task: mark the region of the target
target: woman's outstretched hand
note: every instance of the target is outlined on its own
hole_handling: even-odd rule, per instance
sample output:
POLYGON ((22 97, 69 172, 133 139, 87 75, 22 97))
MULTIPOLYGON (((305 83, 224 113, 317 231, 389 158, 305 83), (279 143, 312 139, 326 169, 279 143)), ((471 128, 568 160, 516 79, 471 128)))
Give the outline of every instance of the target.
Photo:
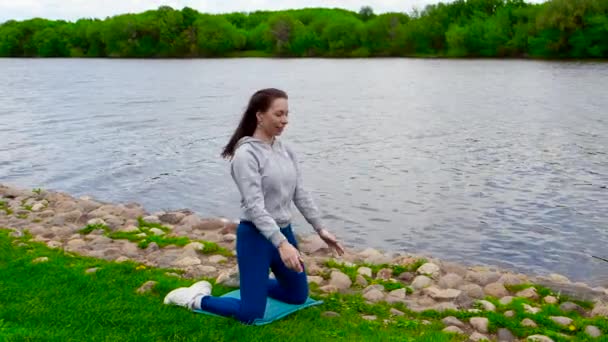
POLYGON ((336 237, 325 229, 321 229, 318 233, 320 237, 328 246, 336 251, 340 256, 344 254, 344 249, 341 244, 337 241, 336 237))

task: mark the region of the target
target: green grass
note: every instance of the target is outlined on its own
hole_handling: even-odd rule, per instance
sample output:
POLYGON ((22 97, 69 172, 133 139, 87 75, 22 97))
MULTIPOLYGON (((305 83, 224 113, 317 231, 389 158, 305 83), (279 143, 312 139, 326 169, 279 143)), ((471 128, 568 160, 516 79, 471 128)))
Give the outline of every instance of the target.
MULTIPOLYGON (((171 290, 180 286, 187 286, 195 281, 168 276, 165 269, 144 268, 132 262, 117 264, 91 258, 74 256, 59 250, 49 249, 42 244, 24 240, 27 246, 18 247, 13 243, 6 230, 0 230, 0 331, 1 341, 293 341, 319 341, 334 340, 357 341, 464 341, 464 338, 441 333, 442 326, 436 322, 427 326, 410 317, 395 317, 392 323, 384 324, 381 320, 389 317, 387 305, 366 305, 360 296, 331 295, 322 306, 308 308, 269 325, 258 327, 246 326, 230 319, 194 314, 183 308, 163 305, 161 300, 171 290), (158 284, 150 294, 139 295, 134 291, 148 280, 157 280, 158 284), (361 313, 377 315, 380 319, 371 323, 360 318, 361 313), (341 317, 325 318, 320 314, 325 311, 339 312, 341 317), (42 256, 48 257, 50 261, 33 265, 32 260, 42 256), (98 266, 98 271, 92 274, 85 274, 85 270, 98 266)), ((213 295, 221 295, 231 289, 215 285, 213 295)))

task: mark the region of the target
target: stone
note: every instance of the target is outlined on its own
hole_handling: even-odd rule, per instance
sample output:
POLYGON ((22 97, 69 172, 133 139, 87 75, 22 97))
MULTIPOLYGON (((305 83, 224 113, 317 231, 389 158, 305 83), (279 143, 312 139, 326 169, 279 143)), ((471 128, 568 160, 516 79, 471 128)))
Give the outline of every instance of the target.
POLYGON ((570 283, 570 280, 566 277, 562 275, 554 273, 549 275, 549 279, 555 282, 560 283, 570 283))
POLYGON ((586 316, 586 310, 579 305, 572 302, 565 302, 560 305, 560 309, 565 312, 570 312, 575 311, 584 316, 585 314, 586 316))
POLYGON ((453 316, 449 316, 442 319, 442 323, 447 326, 456 326, 461 328, 465 328, 467 326, 462 321, 457 318, 453 316))
POLYGON ((489 338, 485 335, 482 334, 478 332, 473 332, 469 338, 470 341, 489 341, 489 338))
POLYGON ((112 215, 106 215, 102 217, 104 218, 102 219, 106 222, 106 226, 107 226, 113 231, 114 231, 120 228, 126 222, 123 218, 112 215))
POLYGON ((442 312, 450 310, 450 311, 454 311, 458 310, 458 308, 454 303, 450 302, 445 302, 441 303, 438 303, 430 307, 431 310, 434 310, 438 312, 442 312))
POLYGON ((340 314, 337 313, 332 311, 327 311, 320 314, 324 317, 340 317, 340 314))
POLYGON ((493 283, 487 284, 484 288, 484 292, 489 296, 495 297, 497 298, 501 298, 509 295, 509 293, 502 283, 495 282, 493 283))
POLYGON ((379 302, 379 301, 383 300, 385 296, 383 292, 376 289, 373 289, 363 294, 363 298, 373 303, 379 302))
POLYGON ((34 263, 44 263, 49 261, 49 258, 47 257, 39 257, 35 259, 31 262, 34 263))
POLYGON ((526 318, 522 320, 521 324, 522 326, 536 328, 537 326, 537 324, 532 320, 528 318, 526 318))
POLYGON ((461 292, 459 296, 454 300, 454 304, 455 304, 460 308, 465 309, 469 308, 473 305, 474 301, 471 297, 468 296, 465 292, 461 292))
POLYGON ((338 292, 339 289, 336 286, 332 285, 326 285, 319 288, 322 292, 327 293, 334 293, 338 292))
POLYGON ((85 271, 85 274, 90 274, 95 273, 100 269, 97 267, 93 268, 90 268, 85 271))
POLYGON ((374 321, 377 320, 377 316, 373 315, 361 315, 362 319, 370 321, 374 321))
POLYGON ((592 311, 591 314, 592 317, 596 317, 598 316, 603 317, 607 317, 608 319, 608 305, 606 304, 597 304, 592 311))
POLYGON ((469 321, 472 327, 479 332, 484 333, 488 333, 488 328, 489 322, 488 318, 482 317, 471 317, 469 321))
POLYGON ((552 296, 547 296, 545 297, 544 298, 544 302, 548 304, 556 304, 558 303, 558 299, 556 297, 552 296))
POLYGON ((481 286, 485 286, 498 281, 501 275, 497 272, 485 271, 474 271, 472 270, 467 272, 465 276, 465 280, 471 282, 475 283, 481 286))
POLYGON ((502 275, 497 282, 503 284, 504 286, 508 286, 519 285, 523 284, 524 282, 521 278, 516 275, 509 273, 502 275))
POLYGON ((546 336, 542 335, 532 335, 527 338, 526 341, 533 342, 554 342, 552 339, 546 336))
POLYGON ((35 212, 39 212, 43 209, 45 208, 44 204, 40 203, 37 203, 32 206, 32 211, 35 212))
POLYGON ((377 279, 387 280, 391 278, 392 274, 392 269, 386 268, 385 268, 378 271, 376 278, 377 279))
POLYGON ((324 279, 322 277, 318 276, 307 276, 307 279, 308 283, 314 283, 320 286, 323 283, 324 279))
POLYGON ((497 332, 497 341, 500 342, 513 342, 517 340, 511 331, 505 328, 499 328, 497 332))
POLYGON ((197 251, 202 251, 204 250, 204 246, 202 243, 198 242, 192 242, 183 247, 185 248, 183 249, 197 251))
POLYGON ((81 239, 73 239, 69 241, 68 240, 67 246, 73 250, 78 249, 85 246, 86 244, 87 243, 83 240, 81 239))
POLYGON ((389 296, 401 299, 405 299, 407 295, 405 288, 401 288, 392 291, 388 293, 388 297, 389 296))
POLYGON ((179 259, 172 263, 173 266, 178 267, 187 267, 191 266, 200 265, 202 261, 198 258, 190 257, 184 257, 186 258, 179 259))
POLYGON ((432 281, 429 277, 422 275, 421 276, 417 276, 412 283, 411 286, 414 290, 420 290, 428 287, 432 285, 432 281))
POLYGON ((362 294, 364 294, 370 291, 375 289, 380 291, 384 291, 384 286, 379 284, 374 284, 369 286, 364 289, 363 288, 362 294))
POLYGON ((585 333, 589 336, 593 338, 597 338, 601 336, 602 334, 598 327, 589 325, 585 329, 585 333))
POLYGON ((122 256, 118 257, 115 261, 117 263, 122 263, 130 260, 129 258, 124 256, 122 256))
POLYGON ((181 221, 186 215, 182 213, 178 212, 169 212, 171 213, 166 213, 158 217, 161 221, 169 224, 176 225, 180 223, 181 221))
POLYGON ((460 334, 464 334, 464 331, 458 327, 456 326, 450 326, 445 328, 441 331, 448 333, 460 334))
POLYGON ((484 300, 481 300, 477 302, 480 304, 484 311, 496 312, 496 308, 494 304, 488 301, 484 300))
POLYGON ((432 277, 430 278, 435 278, 439 276, 440 274, 440 267, 433 263, 425 263, 417 269, 417 273, 421 275, 424 275, 432 277))
POLYGON ((159 218, 159 217, 152 215, 148 216, 143 217, 143 220, 148 223, 151 223, 160 224, 161 222, 159 218))
POLYGON ((105 226, 107 225, 105 221, 103 219, 99 218, 93 218, 87 221, 87 225, 101 225, 105 226))
POLYGON ((475 299, 479 299, 484 298, 485 295, 483 290, 480 285, 474 284, 467 284, 459 287, 457 288, 467 294, 470 297, 475 299))
POLYGON ((525 311, 532 314, 536 314, 540 312, 541 310, 540 308, 529 306, 531 305, 525 304, 523 306, 525 311))
POLYGON ((506 296, 504 297, 503 297, 499 300, 500 304, 504 305, 508 305, 513 301, 514 297, 510 296, 506 296))
POLYGON ((47 246, 50 248, 55 249, 59 248, 63 246, 61 242, 52 240, 47 242, 47 246))
POLYGON ((52 210, 46 210, 38 214, 38 218, 39 217, 43 219, 45 218, 49 218, 55 216, 55 212, 52 210))
POLYGON ((153 242, 151 243, 150 243, 146 249, 147 252, 153 252, 161 250, 157 243, 153 242))
POLYGON ((355 280, 356 284, 362 287, 367 287, 368 285, 368 281, 360 274, 358 274, 355 280))
POLYGON ((446 289, 452 288, 456 289, 457 288, 461 285, 463 284, 464 280, 461 276, 453 273, 449 273, 442 277, 440 279, 438 283, 439 287, 446 289))
POLYGON ((156 228, 152 228, 148 231, 152 234, 156 236, 166 235, 165 234, 165 232, 160 229, 156 228))
POLYGON ((153 281, 148 281, 141 286, 141 287, 136 290, 136 293, 141 294, 147 293, 151 291, 158 283, 159 282, 153 281))
POLYGON ((217 264, 226 262, 228 259, 225 257, 221 255, 213 255, 208 258, 208 262, 209 262, 213 264, 217 264))
POLYGON ((345 274, 339 271, 333 271, 330 276, 330 278, 329 285, 333 285, 334 286, 338 289, 340 290, 344 290, 350 288, 352 284, 352 282, 349 277, 345 274))
POLYGON ((237 236, 234 234, 227 234, 223 235, 223 241, 228 242, 232 242, 236 240, 237 236))
POLYGON ((562 316, 550 316, 549 318, 554 322, 559 325, 563 327, 566 327, 572 324, 573 320, 570 318, 562 316))
POLYGON ((328 251, 328 247, 322 239, 316 235, 314 235, 304 240, 299 244, 299 248, 302 253, 307 254, 313 254, 319 252, 323 252, 328 251))
POLYGON ((391 308, 389 311, 390 314, 394 316, 404 316, 405 314, 401 311, 398 310, 394 308, 391 308))
POLYGON ((518 292, 517 292, 516 296, 519 297, 520 297, 533 300, 537 300, 539 297, 539 296, 535 288, 534 287, 530 287, 518 292))
POLYGON ((216 279, 216 284, 222 284, 229 287, 235 287, 233 288, 239 287, 240 283, 240 275, 238 271, 238 268, 231 268, 233 269, 226 270, 220 273, 216 279))
POLYGON ((439 300, 452 300, 456 298, 460 295, 462 291, 454 289, 440 289, 436 287, 433 287, 435 286, 424 289, 424 293, 430 296, 431 298, 439 300))
POLYGON ((398 279, 406 283, 410 283, 415 278, 415 274, 411 272, 404 272, 397 276, 398 279))
POLYGON ((372 276, 372 272, 371 268, 367 267, 359 267, 357 271, 358 274, 366 276, 371 278, 372 276))
POLYGON ((505 317, 510 318, 514 317, 515 315, 514 311, 510 310, 508 312, 507 310, 504 314, 505 317))

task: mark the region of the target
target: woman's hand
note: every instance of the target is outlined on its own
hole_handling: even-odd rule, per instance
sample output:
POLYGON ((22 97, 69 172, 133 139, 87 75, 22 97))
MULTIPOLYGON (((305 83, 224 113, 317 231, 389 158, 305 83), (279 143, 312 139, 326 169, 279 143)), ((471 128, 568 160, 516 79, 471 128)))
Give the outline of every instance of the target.
POLYGON ((337 241, 336 237, 325 229, 320 229, 318 233, 322 240, 331 248, 335 250, 338 254, 338 255, 342 255, 344 254, 344 250, 341 244, 337 241))
POLYGON ((290 269, 297 272, 303 272, 303 260, 301 256, 299 251, 290 243, 285 239, 279 246, 278 248, 280 256, 284 264, 290 269))

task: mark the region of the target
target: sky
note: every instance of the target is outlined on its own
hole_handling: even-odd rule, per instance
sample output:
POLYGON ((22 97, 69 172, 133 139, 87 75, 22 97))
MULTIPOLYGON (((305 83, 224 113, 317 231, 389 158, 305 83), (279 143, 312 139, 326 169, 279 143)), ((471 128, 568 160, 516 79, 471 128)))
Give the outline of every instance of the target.
MULTIPOLYGON (((10 19, 21 20, 37 17, 52 19, 60 19, 74 21, 80 18, 105 18, 109 16, 126 13, 138 13, 165 5, 180 9, 187 6, 206 13, 248 12, 256 10, 272 10, 295 9, 311 7, 342 8, 357 11, 363 6, 371 6, 375 13, 394 12, 409 12, 415 8, 421 9, 428 4, 442 2, 450 2, 450 0, 316 0, 0 0, 0 23, 10 19)), ((542 0, 528 0, 528 2, 542 2, 542 0)))

